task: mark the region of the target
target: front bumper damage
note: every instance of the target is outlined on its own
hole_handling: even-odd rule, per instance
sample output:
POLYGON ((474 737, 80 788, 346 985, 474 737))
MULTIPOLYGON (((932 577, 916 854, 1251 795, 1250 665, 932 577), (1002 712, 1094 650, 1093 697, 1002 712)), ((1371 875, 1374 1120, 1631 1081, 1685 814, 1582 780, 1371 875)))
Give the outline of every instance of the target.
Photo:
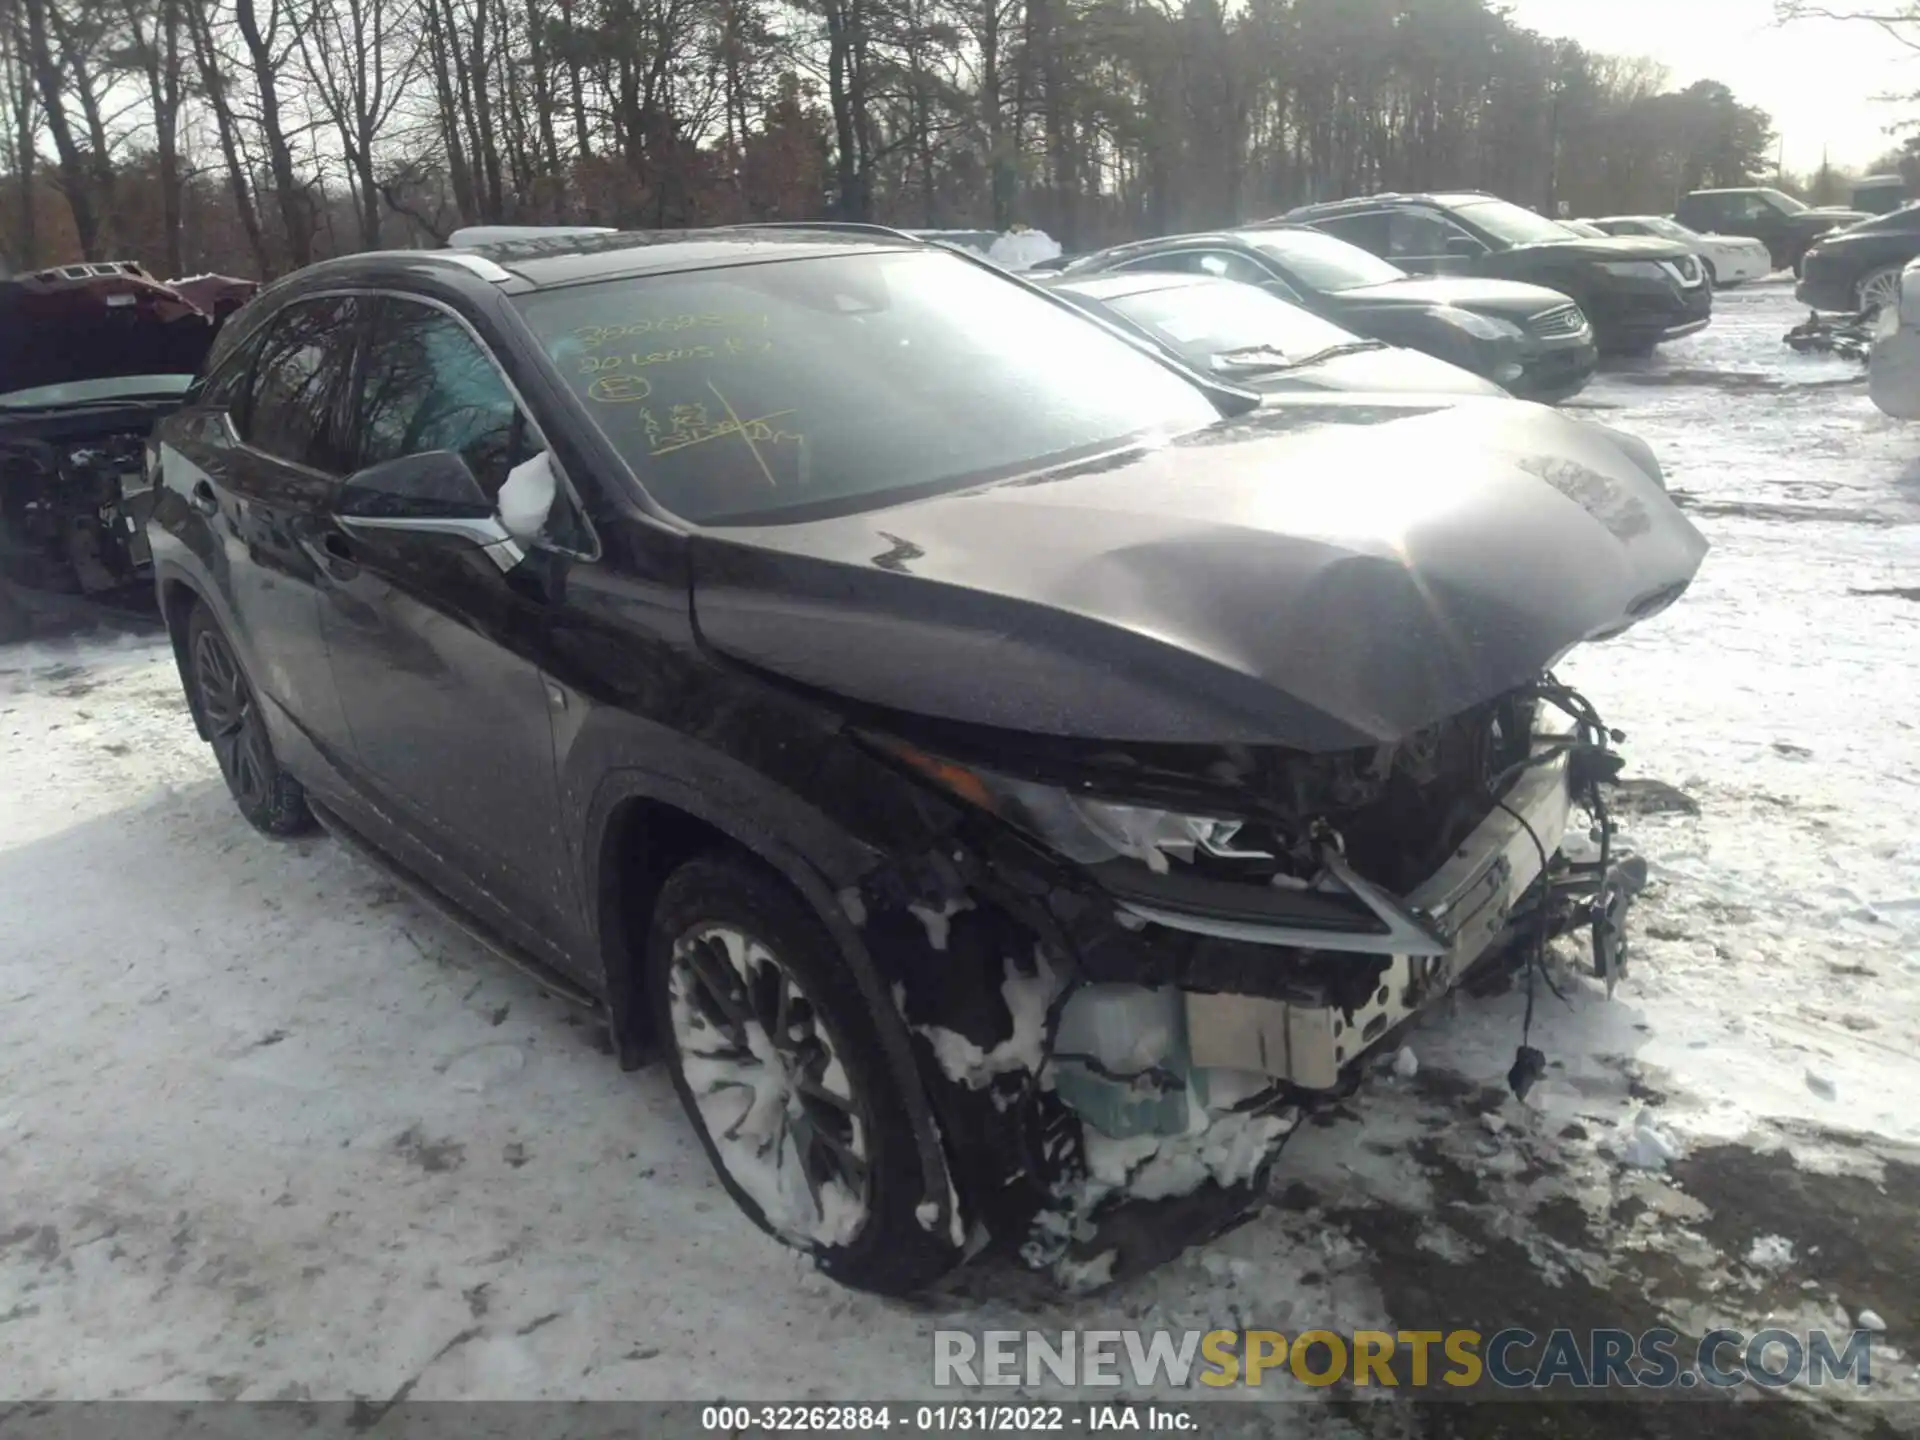
POLYGON ((1601 788, 1620 764, 1596 723, 1534 728, 1529 754, 1462 840, 1418 883, 1394 895, 1347 864, 1338 835, 1326 836, 1323 881, 1328 894, 1373 915, 1374 925, 1316 929, 1250 917, 1245 908, 1172 904, 1166 888, 1118 883, 1112 867, 1091 866, 1101 884, 1074 888, 956 849, 944 901, 869 896, 880 915, 905 908, 939 926, 930 967, 910 966, 895 994, 919 1043, 979 1248, 990 1242, 1070 1288, 1087 1288, 1148 1269, 1254 1213, 1286 1140, 1308 1110, 1353 1091, 1369 1057, 1481 967, 1540 963, 1547 940, 1584 929, 1597 974, 1611 983, 1621 973, 1625 911, 1646 877, 1643 863, 1616 848, 1601 788), (973 953, 991 971, 999 992, 984 1007, 1007 1017, 970 1026, 953 979, 973 953), (1598 859, 1575 859, 1568 827, 1581 809, 1591 814, 1598 859))
MULTIPOLYGON (((1562 753, 1521 774, 1507 796, 1442 867, 1398 905, 1346 870, 1341 878, 1383 908, 1391 907, 1394 930, 1378 941, 1388 963, 1364 1003, 1344 1008, 1327 995, 1307 993, 1291 999, 1186 991, 1184 1011, 1193 1064, 1258 1072, 1308 1091, 1337 1090, 1348 1066, 1412 1017, 1441 998, 1508 933, 1511 917, 1562 843, 1574 803, 1568 777, 1570 755, 1562 753)), ((1298 947, 1302 936, 1244 934, 1241 939, 1298 947)))

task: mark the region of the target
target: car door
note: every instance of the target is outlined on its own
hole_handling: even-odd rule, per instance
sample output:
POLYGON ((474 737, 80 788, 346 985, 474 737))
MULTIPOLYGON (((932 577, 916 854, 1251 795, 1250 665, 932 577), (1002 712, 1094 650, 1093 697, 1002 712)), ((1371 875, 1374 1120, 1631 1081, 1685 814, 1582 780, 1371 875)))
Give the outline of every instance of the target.
POLYGON ((221 621, 237 645, 281 756, 304 778, 325 788, 326 777, 311 763, 315 757, 331 772, 351 745, 323 637, 320 593, 330 584, 321 548, 331 497, 344 472, 338 408, 351 371, 364 307, 353 295, 328 295, 293 300, 241 345, 201 389, 159 457, 165 485, 180 492, 205 521, 215 551, 202 557, 220 592, 221 621))
MULTIPOLYGON (((565 934, 574 910, 566 877, 550 715, 556 696, 533 657, 551 621, 551 601, 534 563, 508 574, 471 542, 452 535, 335 526, 327 539, 334 562, 325 631, 360 773, 437 865, 436 880, 515 938, 543 952, 549 937, 565 934)), ((496 499, 512 468, 540 454, 545 444, 499 367, 473 330, 450 309, 420 299, 385 296, 377 301, 348 414, 354 464, 359 469, 426 451, 451 450, 463 456, 489 497, 496 499)), ((563 535, 571 516, 554 514, 553 533, 563 535)))

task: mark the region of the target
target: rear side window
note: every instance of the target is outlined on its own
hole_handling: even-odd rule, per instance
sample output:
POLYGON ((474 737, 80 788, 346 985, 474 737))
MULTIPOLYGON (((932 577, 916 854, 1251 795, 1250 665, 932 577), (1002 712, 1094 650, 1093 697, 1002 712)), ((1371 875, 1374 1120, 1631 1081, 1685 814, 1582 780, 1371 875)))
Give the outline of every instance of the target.
POLYGON ((352 416, 359 468, 427 451, 453 450, 466 460, 489 497, 496 497, 513 467, 537 454, 541 448, 493 359, 456 317, 434 306, 397 299, 382 300, 370 334, 359 400, 352 416))
MULTIPOLYGON (((1334 236, 1378 256, 1386 256, 1390 248, 1390 216, 1379 211, 1314 219, 1309 222, 1313 228, 1334 236)), ((1401 253, 1412 253, 1402 249, 1401 253)))
POLYGON ((338 444, 337 405, 345 382, 351 373, 362 303, 351 297, 323 297, 293 303, 269 322, 251 368, 252 381, 244 408, 233 417, 236 428, 249 446, 268 454, 327 474, 344 474, 349 465, 338 444))

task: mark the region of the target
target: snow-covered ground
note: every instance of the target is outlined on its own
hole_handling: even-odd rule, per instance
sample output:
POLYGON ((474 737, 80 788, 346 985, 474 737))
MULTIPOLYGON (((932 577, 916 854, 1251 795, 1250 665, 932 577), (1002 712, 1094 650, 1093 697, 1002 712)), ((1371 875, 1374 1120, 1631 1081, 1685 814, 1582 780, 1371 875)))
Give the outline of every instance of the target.
MULTIPOLYGON (((662 1073, 620 1074, 598 1033, 324 839, 274 845, 245 827, 192 732, 164 644, 135 624, 0 652, 0 1397, 894 1397, 929 1395, 934 1328, 1529 1328, 1839 1326, 1871 1308, 1889 1327, 1873 1357, 1879 1384, 1920 1399, 1906 1360, 1920 1322, 1920 680, 1920 432, 1880 418, 1854 364, 1794 356, 1779 338, 1801 316, 1779 283, 1723 294, 1712 329, 1598 381, 1578 404, 1652 442, 1715 547, 1691 596, 1628 638, 1577 656, 1567 672, 1629 736, 1629 839, 1653 860, 1631 973, 1611 1001, 1561 956, 1561 1001, 1541 991, 1534 1039, 1552 1065, 1526 1107, 1505 1093, 1524 997, 1458 997, 1412 1035, 1415 1056, 1294 1138, 1262 1217, 1149 1277, 1082 1301, 1011 1297, 966 1278, 932 1301, 899 1306, 841 1290, 750 1228, 712 1178, 662 1073)), ((1308 1434, 1350 1425, 1315 1406, 1286 1406, 1272 1422, 1308 1434)))

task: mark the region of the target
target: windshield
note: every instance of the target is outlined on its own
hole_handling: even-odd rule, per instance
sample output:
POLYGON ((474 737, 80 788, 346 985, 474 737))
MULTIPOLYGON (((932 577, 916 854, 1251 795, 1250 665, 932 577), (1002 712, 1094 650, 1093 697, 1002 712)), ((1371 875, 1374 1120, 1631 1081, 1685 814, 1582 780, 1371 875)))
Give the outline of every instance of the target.
POLYGON ((1322 292, 1335 292, 1389 283, 1407 278, 1407 272, 1361 248, 1327 234, 1302 230, 1247 235, 1243 238, 1290 270, 1307 288, 1322 292))
POLYGON ((1466 202, 1453 207, 1462 219, 1498 239, 1512 245, 1551 243, 1577 237, 1576 233, 1561 224, 1506 201, 1492 199, 1466 202))
POLYGON ((1255 350, 1275 352, 1269 357, 1297 362, 1336 347, 1357 343, 1355 335, 1273 295, 1236 282, 1213 282, 1181 285, 1109 298, 1105 303, 1154 334, 1189 361, 1208 362, 1215 356, 1255 350))
POLYGON ((1134 440, 1169 436, 1210 424, 1220 415, 1202 390, 1101 326, 969 261, 938 252, 911 251, 821 257, 598 282, 533 295, 517 302, 541 344, 606 438, 661 506, 697 524, 753 523, 861 508, 1029 471, 1134 440))
POLYGON ((1808 211, 1810 207, 1792 196, 1778 190, 1767 188, 1757 192, 1777 210, 1790 215, 1808 211))
POLYGON ((1647 229, 1655 235, 1691 245, 1699 243, 1702 239, 1699 234, 1675 221, 1661 217, 1648 217, 1642 222, 1647 229))
POLYGON ((166 398, 183 394, 194 378, 187 374, 144 374, 79 380, 16 390, 0 395, 0 405, 9 408, 37 408, 125 399, 166 398))

